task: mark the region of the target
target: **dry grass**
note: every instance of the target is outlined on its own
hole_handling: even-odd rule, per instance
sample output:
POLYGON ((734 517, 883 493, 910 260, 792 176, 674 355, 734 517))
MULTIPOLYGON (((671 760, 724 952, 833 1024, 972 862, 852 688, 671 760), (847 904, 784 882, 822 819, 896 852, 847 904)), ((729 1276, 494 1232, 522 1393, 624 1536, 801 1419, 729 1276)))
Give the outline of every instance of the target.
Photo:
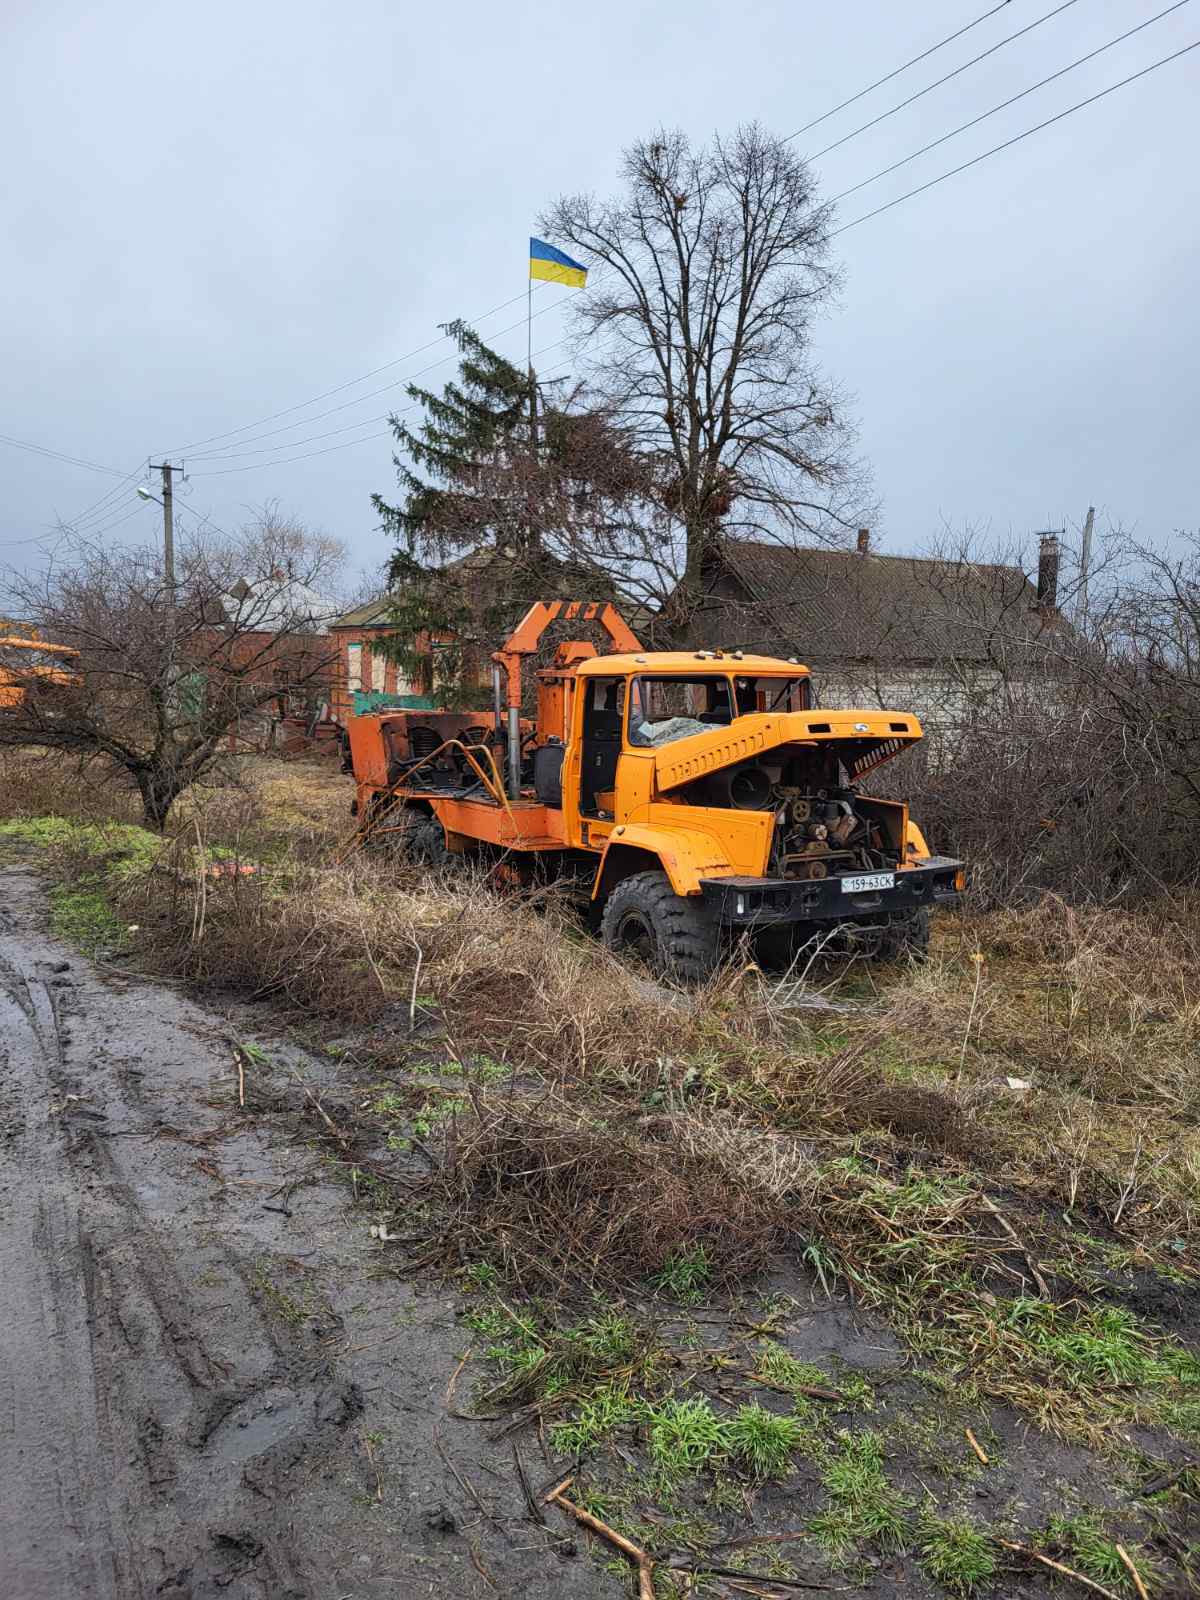
POLYGON ((87 821, 137 822, 141 816, 140 799, 124 773, 97 760, 84 765, 53 751, 21 751, 5 749, 0 760, 0 818, 58 816, 87 821))
POLYGON ((450 1265, 484 1259, 525 1289, 644 1282, 680 1260, 702 1259, 714 1279, 744 1278, 781 1253, 801 1258, 823 1281, 883 1307, 946 1367, 960 1361, 986 1389, 1077 1433, 1112 1415, 1097 1379, 1073 1390, 1028 1355, 1036 1332, 1049 1352, 1094 1336, 1070 1322, 1080 1293, 1129 1298, 1138 1274, 1185 1285, 1199 1280, 1200 905, 1177 896, 1141 910, 1077 910, 1052 897, 1029 909, 944 920, 929 965, 869 975, 853 966, 838 981, 859 1007, 846 1013, 797 1011, 764 975, 744 965, 723 973, 700 995, 671 995, 605 953, 551 893, 535 906, 471 877, 438 878, 368 856, 334 861, 329 842, 344 836, 349 785, 334 772, 244 762, 239 787, 190 801, 173 843, 110 886, 126 921, 140 924, 138 957, 146 966, 225 991, 270 998, 291 1015, 357 1033, 365 1071, 390 1075, 402 1121, 360 1115, 355 1152, 370 1152, 372 1174, 413 1175, 386 1140, 421 1103, 428 1064, 490 1060, 506 1083, 477 1083, 425 1137, 436 1161, 429 1250, 450 1265), (1065 1332, 1005 1308, 1029 1302, 1064 1305, 1065 1332), (207 876, 214 852, 255 862, 252 876, 207 876))

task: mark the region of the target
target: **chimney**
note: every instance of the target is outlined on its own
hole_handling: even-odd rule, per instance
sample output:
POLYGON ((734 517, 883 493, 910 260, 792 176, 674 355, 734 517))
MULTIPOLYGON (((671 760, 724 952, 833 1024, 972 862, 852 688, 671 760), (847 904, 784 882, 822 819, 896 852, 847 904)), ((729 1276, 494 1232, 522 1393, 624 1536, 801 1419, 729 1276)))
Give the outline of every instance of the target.
POLYGON ((857 553, 860 555, 865 555, 869 552, 870 540, 870 530, 866 528, 860 528, 857 533, 857 553))
POLYGON ((1057 613, 1058 587, 1060 560, 1060 538, 1057 532, 1049 531, 1039 534, 1040 541, 1037 584, 1037 605, 1039 610, 1047 614, 1057 613))

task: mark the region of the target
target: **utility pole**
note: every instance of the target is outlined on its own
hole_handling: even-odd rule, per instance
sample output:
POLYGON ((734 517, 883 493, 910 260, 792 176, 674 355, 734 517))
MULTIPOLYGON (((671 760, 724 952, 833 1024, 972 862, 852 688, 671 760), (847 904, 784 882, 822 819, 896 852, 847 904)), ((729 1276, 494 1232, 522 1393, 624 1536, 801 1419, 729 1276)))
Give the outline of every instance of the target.
POLYGON ((176 593, 173 530, 173 473, 178 469, 168 463, 157 464, 149 463, 150 470, 160 470, 162 478, 164 574, 167 591, 167 616, 166 623, 167 645, 167 676, 169 684, 174 674, 176 636, 176 593))
POLYGON ((162 501, 164 512, 164 573, 172 608, 174 604, 175 581, 173 531, 173 481, 172 474, 178 469, 168 463, 158 464, 150 463, 150 470, 160 470, 162 477, 162 501))

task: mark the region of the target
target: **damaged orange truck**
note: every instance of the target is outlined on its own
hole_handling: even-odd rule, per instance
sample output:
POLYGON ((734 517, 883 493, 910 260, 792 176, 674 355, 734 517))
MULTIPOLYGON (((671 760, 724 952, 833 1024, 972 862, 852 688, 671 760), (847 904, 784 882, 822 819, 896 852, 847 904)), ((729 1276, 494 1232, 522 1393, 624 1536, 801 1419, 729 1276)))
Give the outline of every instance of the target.
POLYGON ((611 604, 556 601, 535 603, 493 661, 493 714, 378 710, 348 720, 347 740, 360 842, 392 842, 413 859, 433 865, 472 857, 526 881, 556 879, 577 887, 610 949, 636 953, 662 973, 693 982, 706 977, 733 936, 746 933, 785 952, 803 940, 826 937, 884 957, 925 950, 930 908, 956 900, 964 884, 961 862, 933 854, 904 803, 863 793, 862 780, 923 736, 911 713, 816 708, 808 669, 796 662, 726 650, 646 652, 611 604), (522 668, 551 624, 586 622, 604 631, 613 653, 600 655, 590 641, 568 640, 537 674, 537 713, 532 721, 522 717, 522 668))
POLYGON ((31 697, 45 699, 79 686, 81 680, 77 671, 79 652, 71 648, 42 641, 34 635, 5 634, 0 623, 0 711, 17 709, 27 704, 31 697))

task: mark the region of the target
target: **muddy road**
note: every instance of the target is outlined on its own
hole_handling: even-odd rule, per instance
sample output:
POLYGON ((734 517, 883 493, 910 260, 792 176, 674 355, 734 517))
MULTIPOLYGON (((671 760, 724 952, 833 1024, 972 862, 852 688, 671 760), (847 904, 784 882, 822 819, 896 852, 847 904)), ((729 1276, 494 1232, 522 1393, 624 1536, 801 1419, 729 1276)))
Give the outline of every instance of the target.
MULTIPOLYGON (((0 1591, 7 1600, 317 1600, 371 1600, 412 1595, 594 1597, 619 1593, 564 1528, 544 1529, 529 1520, 508 1445, 446 1412, 445 1390, 469 1343, 447 1294, 408 1287, 376 1271, 384 1262, 368 1223, 297 1135, 295 1074, 319 1073, 317 1063, 292 1056, 274 1094, 279 1110, 241 1111, 231 1045, 235 1022, 163 988, 100 971, 45 934, 45 890, 32 872, 0 870, 0 1591)), ((554 1475, 533 1444, 525 1450, 534 1487, 554 1475)))

